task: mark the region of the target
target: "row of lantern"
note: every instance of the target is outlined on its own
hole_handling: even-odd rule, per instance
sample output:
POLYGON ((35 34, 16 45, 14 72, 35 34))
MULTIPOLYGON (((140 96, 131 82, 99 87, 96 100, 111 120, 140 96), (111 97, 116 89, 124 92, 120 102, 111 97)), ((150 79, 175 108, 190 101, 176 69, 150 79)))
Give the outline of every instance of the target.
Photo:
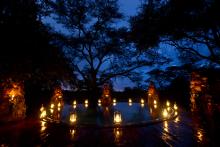
MULTIPOLYGON (((162 116, 165 118, 168 118, 169 116, 169 114, 171 110, 170 102, 168 100, 166 103, 166 108, 164 108, 162 112, 162 116)), ((115 111, 117 112, 114 112, 114 123, 116 124, 120 124, 122 121, 122 117, 120 112, 119 111, 115 111)), ((70 115, 70 121, 71 123, 75 123, 77 120, 77 116, 76 112, 72 112, 70 115)), ((47 113, 45 109, 42 104, 42 107, 40 109, 40 119, 42 119, 46 117, 47 113)), ((174 113, 175 117, 178 113, 178 108, 175 102, 173 106, 174 113)), ((53 112, 53 110, 55 106, 53 103, 50 106, 50 110, 52 114, 53 112)), ((154 105, 155 110, 157 107, 157 101, 155 100, 153 101, 154 105)), ((77 103, 75 99, 73 102, 73 107, 76 108, 77 103)), ((88 107, 88 100, 86 99, 84 103, 85 103, 85 107, 88 107)), ((59 102, 58 105, 58 111, 60 111, 61 104, 59 102)), ((129 99, 128 102, 130 106, 132 103, 132 99, 129 99)), ((145 100, 141 99, 141 105, 144 105, 144 101, 145 100)), ((116 99, 113 99, 113 104, 115 103, 116 105, 116 99)), ((101 100, 98 100, 98 104, 102 105, 101 104, 101 100)))
MULTIPOLYGON (((166 106, 163 110, 162 114, 164 118, 168 118, 169 117, 169 113, 171 110, 171 105, 169 101, 167 101, 166 104, 166 106)), ((175 117, 176 116, 178 115, 178 108, 176 103, 174 103, 173 108, 175 117)))

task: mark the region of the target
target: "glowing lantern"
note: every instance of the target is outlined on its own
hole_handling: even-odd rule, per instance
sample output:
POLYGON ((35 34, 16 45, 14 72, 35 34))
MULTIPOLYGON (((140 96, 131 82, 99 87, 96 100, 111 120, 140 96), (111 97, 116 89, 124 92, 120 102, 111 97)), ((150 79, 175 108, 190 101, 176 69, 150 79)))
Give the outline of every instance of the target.
POLYGON ((50 109, 50 113, 53 114, 54 110, 52 109, 50 109))
POLYGON ((59 101, 58 106, 59 107, 61 107, 61 103, 59 101))
POLYGON ((98 99, 98 105, 101 106, 101 101, 102 100, 98 99))
POLYGON ((116 99, 113 99, 113 103, 116 103, 116 99))
POLYGON ((76 105, 77 103, 75 99, 73 102, 73 105, 76 105))
POLYGON ((164 109, 163 112, 163 117, 166 118, 168 117, 168 113, 166 109, 164 109))
POLYGON ((50 107, 52 110, 54 108, 54 104, 52 103, 50 107))
POLYGON ((41 114, 44 110, 43 104, 40 109, 41 114))
POLYGON ((59 111, 62 109, 59 107, 56 109, 59 111))
POLYGON ((157 109, 157 105, 154 105, 154 109, 157 109))
POLYGON ((46 115, 46 110, 43 110, 40 115, 40 119, 41 119, 45 118, 47 114, 46 115))
POLYGON ((155 100, 153 102, 155 106, 157 103, 157 101, 155 100))
POLYGON ((167 108, 168 107, 170 107, 170 102, 168 100, 166 103, 167 108))
POLYGON ((43 121, 41 121, 41 132, 44 132, 46 128, 45 124, 47 123, 43 121))
POLYGON ((88 104, 88 100, 86 99, 84 103, 87 104, 88 104))
POLYGON ((98 99, 98 106, 101 106, 101 101, 102 100, 98 99))
POLYGON ((76 123, 77 120, 77 116, 75 112, 74 112, 70 114, 70 122, 72 123, 76 123))
POLYGON ((114 112, 114 123, 116 124, 120 124, 122 121, 121 113, 117 111, 118 112, 114 112))
POLYGON ((130 97, 128 101, 129 105, 130 107, 132 104, 132 99, 130 97))
POLYGON ((144 99, 141 99, 141 104, 144 104, 145 100, 144 102, 144 99))
POLYGON ((177 110, 178 108, 175 102, 174 106, 174 110, 177 110))

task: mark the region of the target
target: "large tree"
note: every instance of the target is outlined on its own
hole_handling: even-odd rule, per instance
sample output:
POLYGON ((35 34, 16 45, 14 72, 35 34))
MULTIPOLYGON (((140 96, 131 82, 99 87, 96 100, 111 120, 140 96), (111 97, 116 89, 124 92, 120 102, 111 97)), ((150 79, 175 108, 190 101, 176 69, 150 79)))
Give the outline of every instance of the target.
POLYGON ((140 13, 131 20, 133 40, 139 48, 143 48, 148 49, 149 47, 153 47, 161 43, 166 43, 174 47, 180 51, 180 55, 184 57, 184 62, 187 57, 189 57, 195 61, 202 60, 204 59, 211 62, 211 63, 220 64, 220 12, 219 8, 220 4, 218 0, 196 0, 192 1, 188 0, 171 0, 167 1, 159 0, 160 1, 152 0, 148 0, 142 7, 140 13))
POLYGON ((58 24, 61 24, 66 31, 61 31, 60 35, 55 42, 62 47, 66 55, 70 61, 75 73, 80 81, 81 80, 86 89, 91 93, 91 98, 95 104, 98 95, 97 94, 97 88, 101 85, 115 77, 131 75, 131 72, 139 67, 152 64, 152 61, 142 57, 145 55, 138 56, 138 53, 134 47, 126 42, 127 29, 118 27, 118 23, 122 20, 122 15, 119 11, 117 0, 58 0, 56 1, 49 1, 46 6, 50 6, 51 14, 51 18, 53 15, 58 24))
POLYGON ((37 107, 41 105, 45 100, 45 96, 42 95, 42 89, 46 89, 51 90, 53 85, 58 83, 67 77, 70 72, 71 71, 60 50, 50 44, 50 36, 47 31, 46 27, 41 23, 39 15, 39 7, 34 0, 22 0, 18 1, 12 0, 0 0, 0 36, 1 40, 0 61, 0 77, 3 81, 9 78, 11 78, 17 81, 24 81, 25 86, 25 94, 26 102, 28 106, 28 112, 32 112, 32 110, 38 110, 37 107))

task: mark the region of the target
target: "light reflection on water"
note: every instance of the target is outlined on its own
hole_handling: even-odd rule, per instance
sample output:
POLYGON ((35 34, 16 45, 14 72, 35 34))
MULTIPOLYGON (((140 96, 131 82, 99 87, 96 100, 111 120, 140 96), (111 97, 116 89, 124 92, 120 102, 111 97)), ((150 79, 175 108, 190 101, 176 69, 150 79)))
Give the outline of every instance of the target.
POLYGON ((116 129, 115 127, 113 131, 114 135, 114 141, 116 144, 120 144, 122 138, 123 132, 122 133, 122 128, 120 128, 116 127, 116 129))

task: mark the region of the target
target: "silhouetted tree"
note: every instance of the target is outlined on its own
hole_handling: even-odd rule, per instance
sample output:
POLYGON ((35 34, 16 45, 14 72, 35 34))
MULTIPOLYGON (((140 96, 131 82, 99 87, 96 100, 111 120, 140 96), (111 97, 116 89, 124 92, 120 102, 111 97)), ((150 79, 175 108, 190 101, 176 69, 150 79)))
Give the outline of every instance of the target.
POLYGON ((139 67, 152 64, 152 61, 142 57, 143 56, 138 56, 138 52, 133 48, 131 44, 127 44, 126 40, 127 30, 124 28, 117 27, 117 23, 122 19, 122 15, 118 9, 117 0, 68 0, 70 1, 62 0, 52 1, 52 0, 45 3, 52 9, 51 15, 54 16, 55 20, 63 26, 69 32, 61 32, 59 38, 57 38, 56 43, 62 47, 67 57, 71 62, 75 73, 80 80, 83 81, 85 88, 91 93, 90 97, 96 105, 97 93, 97 88, 101 85, 115 77, 132 75, 131 72, 139 67))
POLYGON ((139 14, 131 19, 132 31, 132 36, 134 41, 137 45, 137 47, 142 48, 148 49, 149 47, 156 46, 160 43, 166 43, 172 45, 180 51, 180 55, 184 56, 184 58, 189 57, 194 61, 197 60, 205 59, 213 63, 220 64, 220 19, 220 9, 219 11, 220 2, 217 0, 196 0, 192 1, 188 0, 171 0, 167 1, 159 0, 150 0, 143 5, 141 10, 139 14))
POLYGON ((33 111, 39 106, 42 101, 45 101, 45 97, 42 95, 43 89, 51 90, 54 84, 58 84, 61 80, 69 78, 71 73, 69 66, 66 61, 59 49, 54 47, 50 43, 50 37, 45 26, 40 22, 38 13, 40 9, 34 0, 23 0, 19 1, 11 0, 0 0, 0 36, 1 40, 0 61, 0 76, 2 80, 9 78, 24 81, 25 87, 25 94, 26 102, 28 106, 28 113, 33 111))

